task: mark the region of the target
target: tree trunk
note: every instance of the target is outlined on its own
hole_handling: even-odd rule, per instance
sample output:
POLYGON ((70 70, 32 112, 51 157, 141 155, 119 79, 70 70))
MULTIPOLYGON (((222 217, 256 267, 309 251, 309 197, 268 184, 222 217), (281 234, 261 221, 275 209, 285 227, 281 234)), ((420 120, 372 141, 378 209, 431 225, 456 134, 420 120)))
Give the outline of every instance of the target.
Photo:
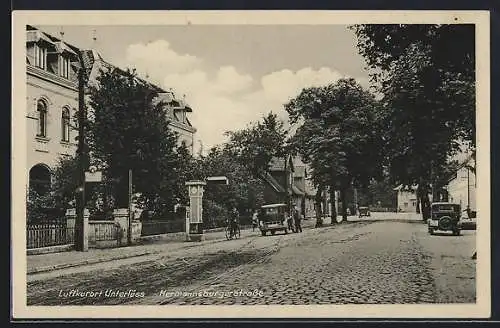
POLYGON ((322 203, 322 189, 320 188, 318 188, 316 193, 315 200, 315 205, 316 223, 316 227, 321 227, 323 224, 322 213, 321 209, 322 203))
POLYGON ((424 183, 420 183, 417 189, 417 196, 420 200, 421 206, 421 212, 423 221, 426 222, 430 217, 430 208, 431 202, 429 198, 429 187, 428 183, 422 182, 424 183))
POLYGON ((342 205, 341 212, 342 218, 342 222, 345 221, 347 221, 347 213, 346 194, 346 189, 344 188, 343 187, 340 191, 340 197, 342 205))
POLYGON ((331 212, 331 224, 336 224, 337 222, 337 216, 336 203, 336 199, 335 190, 333 186, 331 186, 329 191, 330 191, 331 212))
POLYGON ((420 212, 420 198, 417 192, 417 198, 416 209, 416 213, 419 214, 420 214, 421 210, 420 212))

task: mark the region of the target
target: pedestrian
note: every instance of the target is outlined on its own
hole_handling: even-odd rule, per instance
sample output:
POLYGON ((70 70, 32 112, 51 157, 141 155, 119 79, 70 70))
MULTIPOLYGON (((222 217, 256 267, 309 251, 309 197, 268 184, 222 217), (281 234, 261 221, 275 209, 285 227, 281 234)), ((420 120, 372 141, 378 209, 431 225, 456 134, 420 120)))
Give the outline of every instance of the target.
POLYGON ((234 206, 231 212, 230 232, 231 237, 232 236, 235 236, 239 225, 239 213, 238 211, 234 206))
POLYGON ((252 217, 252 231, 255 231, 256 226, 257 228, 258 222, 258 216, 259 214, 257 210, 255 210, 252 217))
POLYGON ((294 216, 295 228, 295 232, 302 232, 301 223, 301 217, 298 209, 296 208, 294 208, 294 216))
POLYGON ((287 212, 286 211, 287 223, 288 229, 292 231, 293 232, 295 232, 293 221, 293 213, 292 215, 287 212))

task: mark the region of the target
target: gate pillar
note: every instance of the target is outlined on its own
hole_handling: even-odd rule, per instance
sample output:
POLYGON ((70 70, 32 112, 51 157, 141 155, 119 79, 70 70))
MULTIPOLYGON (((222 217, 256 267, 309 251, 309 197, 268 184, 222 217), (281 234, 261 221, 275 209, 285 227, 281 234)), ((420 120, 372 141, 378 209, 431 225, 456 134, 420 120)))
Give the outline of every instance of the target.
POLYGON ((202 217, 203 213, 202 202, 204 189, 206 182, 198 180, 187 181, 186 184, 188 191, 190 200, 189 211, 188 210, 189 215, 186 216, 186 241, 200 241, 204 240, 203 227, 203 222, 202 217))

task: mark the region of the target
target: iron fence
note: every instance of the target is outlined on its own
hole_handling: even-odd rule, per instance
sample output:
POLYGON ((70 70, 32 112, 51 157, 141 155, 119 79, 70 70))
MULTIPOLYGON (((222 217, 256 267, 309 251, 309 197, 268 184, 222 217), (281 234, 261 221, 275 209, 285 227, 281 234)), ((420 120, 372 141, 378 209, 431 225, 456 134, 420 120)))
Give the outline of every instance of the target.
POLYGON ((185 232, 185 220, 172 220, 168 221, 156 220, 142 220, 141 236, 147 236, 163 234, 170 233, 185 232))
POLYGON ((72 244, 74 243, 74 227, 68 227, 64 221, 56 221, 52 222, 27 223, 27 249, 31 249, 54 246, 72 244))
POLYGON ((119 239, 120 228, 112 221, 89 221, 89 229, 93 231, 89 235, 91 241, 115 241, 119 239))

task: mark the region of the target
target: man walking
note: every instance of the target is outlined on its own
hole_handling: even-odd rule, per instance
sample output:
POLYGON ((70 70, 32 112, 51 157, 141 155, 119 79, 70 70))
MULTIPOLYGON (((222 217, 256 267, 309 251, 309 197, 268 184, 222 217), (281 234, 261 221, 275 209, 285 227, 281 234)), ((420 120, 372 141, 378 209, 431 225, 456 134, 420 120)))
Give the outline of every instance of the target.
POLYGON ((302 232, 301 223, 301 219, 300 214, 297 208, 294 208, 294 212, 293 214, 295 225, 295 232, 302 232))

